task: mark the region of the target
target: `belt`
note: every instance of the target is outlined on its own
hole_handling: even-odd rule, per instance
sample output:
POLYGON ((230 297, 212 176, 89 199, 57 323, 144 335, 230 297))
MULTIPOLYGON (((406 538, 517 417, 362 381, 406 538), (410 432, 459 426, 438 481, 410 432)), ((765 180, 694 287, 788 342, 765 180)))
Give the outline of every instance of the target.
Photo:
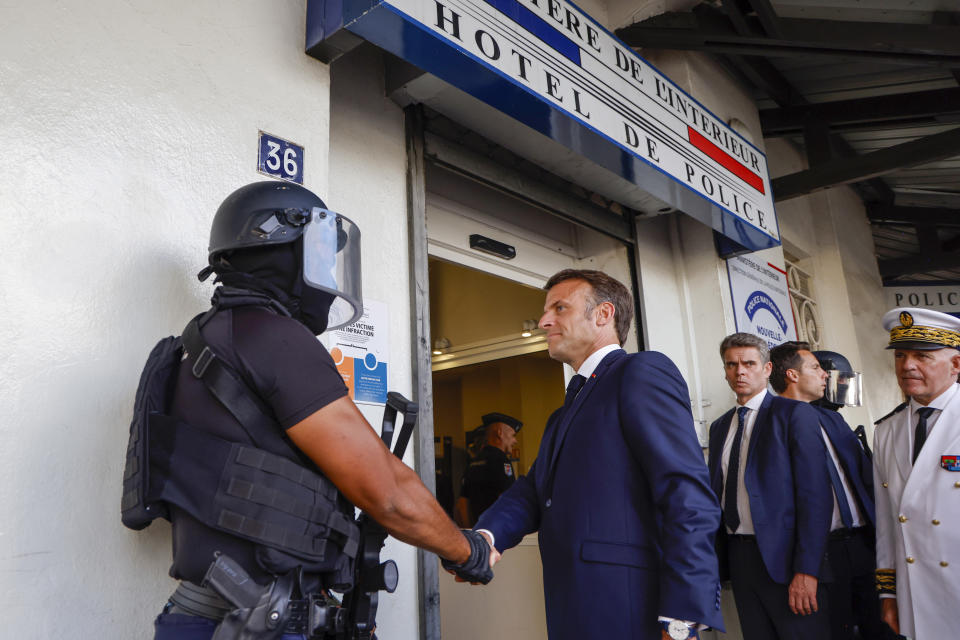
POLYGON ((845 540, 850 539, 865 532, 868 527, 862 526, 861 527, 849 528, 840 528, 833 530, 829 533, 829 539, 834 540, 845 540))
MULTIPOLYGON (((216 621, 222 621, 234 608, 209 587, 202 587, 186 581, 181 581, 177 588, 170 598, 165 612, 201 617, 216 621)), ((284 628, 284 633, 291 634, 306 634, 310 632, 309 625, 310 598, 290 599, 289 604, 290 616, 284 628)))

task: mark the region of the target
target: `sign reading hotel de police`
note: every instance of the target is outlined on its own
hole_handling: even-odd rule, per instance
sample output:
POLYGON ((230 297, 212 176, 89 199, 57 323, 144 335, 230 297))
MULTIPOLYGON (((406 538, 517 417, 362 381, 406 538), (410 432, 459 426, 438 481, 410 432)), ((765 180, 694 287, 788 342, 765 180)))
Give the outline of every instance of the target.
POLYGON ((375 2, 368 0, 311 0, 308 10, 308 48, 341 27, 402 57, 643 187, 665 174, 672 182, 667 189, 651 192, 681 208, 677 198, 669 197, 678 184, 716 206, 714 228, 737 240, 731 230, 739 225, 755 238, 744 245, 753 250, 780 244, 765 155, 573 4, 561 0, 395 0, 375 2), (644 178, 635 176, 640 162, 644 178))

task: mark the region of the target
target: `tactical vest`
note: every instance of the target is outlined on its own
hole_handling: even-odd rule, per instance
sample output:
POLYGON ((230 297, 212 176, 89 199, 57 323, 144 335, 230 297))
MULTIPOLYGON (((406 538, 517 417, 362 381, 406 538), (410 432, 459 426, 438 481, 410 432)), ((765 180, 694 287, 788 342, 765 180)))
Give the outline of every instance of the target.
POLYGON ((190 320, 181 337, 168 337, 158 342, 147 360, 137 389, 124 471, 121 515, 124 526, 140 530, 159 517, 170 520, 169 506, 177 506, 205 525, 258 545, 258 556, 267 558, 278 575, 299 565, 306 574, 316 574, 324 586, 341 590, 350 589, 360 533, 354 519, 354 508, 325 476, 291 444, 256 394, 243 381, 235 370, 205 343, 200 330, 213 315, 241 306, 262 306, 287 316, 285 308, 263 294, 224 287, 215 294, 213 309, 190 320), (213 396, 236 418, 252 442, 230 442, 170 415, 171 399, 180 364, 186 358, 192 375, 201 380, 213 396))

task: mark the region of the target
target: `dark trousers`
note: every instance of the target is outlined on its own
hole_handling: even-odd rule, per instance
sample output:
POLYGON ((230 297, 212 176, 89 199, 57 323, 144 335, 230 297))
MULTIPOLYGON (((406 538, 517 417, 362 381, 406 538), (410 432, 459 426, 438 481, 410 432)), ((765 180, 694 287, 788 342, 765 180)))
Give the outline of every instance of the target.
MULTIPOLYGON (((210 640, 219 622, 207 618, 175 613, 162 613, 155 619, 155 631, 154 640, 210 640)), ((284 634, 280 640, 305 640, 306 636, 299 634, 284 634)))
POLYGON ((816 640, 828 638, 829 631, 828 600, 824 583, 818 583, 817 594, 818 611, 809 615, 798 615, 791 612, 789 607, 788 586, 774 581, 767 571, 754 536, 730 536, 728 548, 729 568, 733 592, 743 634, 744 640, 816 640))
POLYGON ((881 619, 879 601, 874 582, 875 552, 875 539, 872 529, 867 526, 855 529, 832 532, 828 544, 828 556, 834 579, 827 586, 829 604, 831 635, 832 640, 852 640, 856 638, 854 626, 859 627, 859 637, 865 640, 894 640, 900 637, 881 619))

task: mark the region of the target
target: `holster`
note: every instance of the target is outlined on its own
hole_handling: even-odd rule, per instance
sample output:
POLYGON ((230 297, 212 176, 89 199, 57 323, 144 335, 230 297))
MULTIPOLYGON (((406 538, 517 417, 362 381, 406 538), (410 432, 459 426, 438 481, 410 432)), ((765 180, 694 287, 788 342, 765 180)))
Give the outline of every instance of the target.
POLYGON ((215 631, 212 640, 278 640, 283 634, 287 623, 292 613, 290 606, 291 598, 299 580, 296 570, 283 575, 266 587, 261 587, 252 581, 238 565, 224 555, 220 555, 208 571, 205 582, 237 608, 227 614, 215 631))

